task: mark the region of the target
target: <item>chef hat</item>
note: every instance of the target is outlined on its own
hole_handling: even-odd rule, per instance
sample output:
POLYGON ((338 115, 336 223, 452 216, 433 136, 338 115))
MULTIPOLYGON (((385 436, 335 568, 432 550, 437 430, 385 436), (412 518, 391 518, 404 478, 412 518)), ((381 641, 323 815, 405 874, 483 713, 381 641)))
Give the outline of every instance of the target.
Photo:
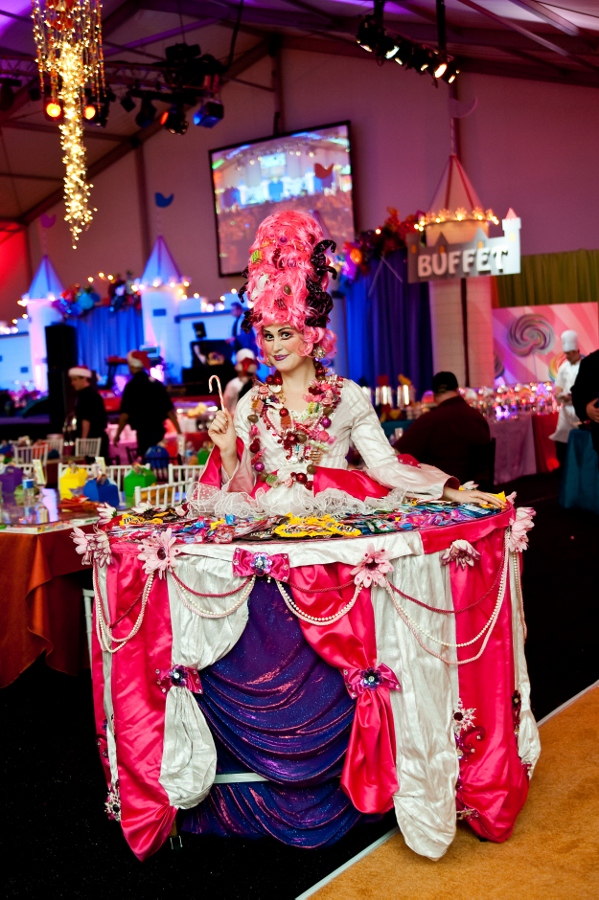
POLYGON ((577 350, 579 349, 578 338, 577 332, 573 330, 566 330, 561 335, 561 339, 564 353, 577 350))
POLYGON ((77 366, 69 369, 68 372, 69 377, 84 377, 90 379, 92 378, 92 372, 89 368, 82 366, 77 366))
POLYGON ((151 362, 146 351, 132 350, 127 355, 127 362, 131 368, 140 368, 151 369, 151 362))

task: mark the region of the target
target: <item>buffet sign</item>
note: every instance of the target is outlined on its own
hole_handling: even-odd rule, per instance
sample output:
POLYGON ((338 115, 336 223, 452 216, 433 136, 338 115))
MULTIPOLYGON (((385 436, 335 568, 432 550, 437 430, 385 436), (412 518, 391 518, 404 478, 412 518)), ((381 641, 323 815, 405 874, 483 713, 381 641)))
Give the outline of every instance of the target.
POLYGON ((520 272, 520 230, 521 220, 517 217, 508 217, 502 221, 504 236, 491 238, 487 237, 481 227, 478 229, 473 240, 463 243, 450 243, 441 232, 436 242, 433 246, 427 246, 421 243, 421 232, 413 232, 406 235, 406 241, 408 248, 408 282, 414 283, 438 280, 449 280, 480 276, 516 274, 520 272))

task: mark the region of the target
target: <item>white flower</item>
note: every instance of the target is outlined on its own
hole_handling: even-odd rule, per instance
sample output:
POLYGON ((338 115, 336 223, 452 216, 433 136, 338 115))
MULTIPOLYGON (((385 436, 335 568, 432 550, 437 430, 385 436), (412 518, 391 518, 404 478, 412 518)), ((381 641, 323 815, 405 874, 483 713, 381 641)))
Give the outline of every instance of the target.
POLYGON ((516 510, 516 521, 512 523, 509 544, 509 548, 510 552, 521 552, 528 548, 528 536, 527 532, 535 526, 532 520, 536 512, 533 508, 521 507, 516 510))
POLYGON ((153 536, 141 542, 142 546, 142 550, 138 555, 138 559, 144 562, 143 570, 148 575, 158 572, 160 577, 164 577, 167 570, 173 568, 175 557, 180 553, 182 548, 175 546, 176 538, 172 536, 172 531, 169 527, 166 531, 153 536))
POLYGON ((79 527, 74 527, 71 536, 76 546, 76 552, 82 556, 82 565, 90 565, 93 557, 93 551, 94 535, 86 533, 79 527))
POLYGON ((452 542, 450 547, 441 557, 441 561, 443 565, 448 565, 453 561, 457 565, 461 565, 463 569, 468 565, 473 566, 475 561, 480 560, 480 553, 466 540, 462 539, 458 539, 452 542))
POLYGON ((149 510, 153 509, 152 504, 147 501, 143 501, 138 505, 131 508, 131 512, 135 513, 139 515, 149 510))
POLYGON ((99 566, 110 565, 112 560, 110 544, 108 536, 104 532, 100 531, 92 533, 87 533, 75 526, 72 531, 72 538, 76 545, 76 552, 82 556, 82 565, 89 565, 93 562, 97 563, 99 566))
POLYGON ((113 507, 107 503, 103 503, 98 505, 97 510, 99 517, 99 524, 104 525, 109 524, 112 519, 117 515, 117 510, 113 507))

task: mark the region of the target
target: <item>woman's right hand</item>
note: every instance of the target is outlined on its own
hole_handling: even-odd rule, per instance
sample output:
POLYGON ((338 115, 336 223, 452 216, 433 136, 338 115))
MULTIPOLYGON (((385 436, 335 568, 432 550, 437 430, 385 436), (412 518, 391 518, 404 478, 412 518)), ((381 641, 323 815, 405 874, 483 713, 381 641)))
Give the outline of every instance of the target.
POLYGON ((227 456, 231 457, 237 455, 236 443, 237 437, 231 414, 226 410, 220 410, 216 415, 210 426, 208 433, 212 441, 220 450, 222 456, 227 456))

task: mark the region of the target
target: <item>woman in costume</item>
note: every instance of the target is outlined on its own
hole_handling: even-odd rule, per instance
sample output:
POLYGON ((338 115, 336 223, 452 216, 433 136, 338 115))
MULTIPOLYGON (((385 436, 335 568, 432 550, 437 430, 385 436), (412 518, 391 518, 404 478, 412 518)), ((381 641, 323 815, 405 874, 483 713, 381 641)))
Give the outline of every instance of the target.
POLYGON ((263 360, 276 370, 241 399, 233 417, 224 409, 217 414, 208 432, 219 452, 213 454, 194 497, 199 506, 211 505, 217 513, 261 511, 270 514, 298 514, 364 512, 383 503, 390 510, 409 498, 502 505, 495 496, 476 490, 459 490, 458 482, 432 466, 400 462, 387 441, 371 403, 356 383, 327 372, 321 360, 334 356, 335 336, 327 327, 333 303, 327 290, 329 273, 336 274, 326 259, 326 251, 334 248, 313 218, 300 212, 288 211, 269 215, 259 227, 252 247, 245 290, 251 303, 242 326, 246 331, 253 327, 263 360), (348 472, 346 458, 351 440, 359 452, 367 468, 358 472, 348 472), (208 484, 219 489, 209 497, 208 484))

